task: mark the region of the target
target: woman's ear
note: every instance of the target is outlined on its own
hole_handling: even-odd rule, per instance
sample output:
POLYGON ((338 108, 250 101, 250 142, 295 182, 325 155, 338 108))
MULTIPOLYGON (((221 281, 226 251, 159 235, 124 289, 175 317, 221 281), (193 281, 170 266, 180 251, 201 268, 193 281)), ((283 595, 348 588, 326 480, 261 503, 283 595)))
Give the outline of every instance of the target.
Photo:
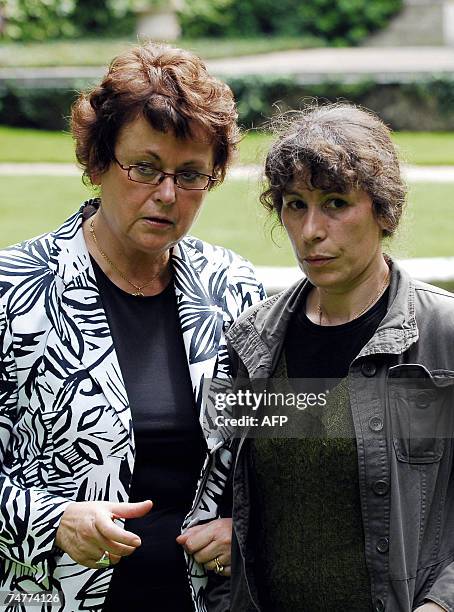
POLYGON ((391 234, 393 230, 391 220, 378 212, 377 209, 377 205, 372 201, 372 206, 373 214, 378 225, 382 233, 382 236, 385 237, 391 234))
POLYGON ((90 176, 90 180, 93 185, 95 185, 99 186, 101 183, 101 173, 97 172, 92 172, 90 176))
POLYGON ((389 236, 392 231, 391 225, 389 219, 387 219, 380 215, 379 217, 378 215, 377 221, 379 226, 382 231, 382 235, 385 236, 389 236))

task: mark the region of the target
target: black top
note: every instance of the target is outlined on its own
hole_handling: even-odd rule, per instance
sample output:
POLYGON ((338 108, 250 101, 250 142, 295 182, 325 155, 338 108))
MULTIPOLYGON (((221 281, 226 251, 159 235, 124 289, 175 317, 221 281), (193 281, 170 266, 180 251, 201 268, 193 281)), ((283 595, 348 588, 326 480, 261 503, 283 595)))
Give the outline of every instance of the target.
POLYGON ((303 311, 295 314, 289 323, 282 356, 276 374, 286 369, 293 388, 298 386, 296 379, 320 379, 321 388, 331 387, 326 406, 306 409, 302 414, 311 424, 308 435, 297 438, 253 439, 251 445, 251 460, 254 472, 251 513, 254 523, 251 532, 255 542, 256 557, 254 571, 262 609, 267 612, 286 612, 291 609, 300 612, 329 612, 333 610, 348 610, 352 612, 366 612, 372 608, 369 578, 365 560, 364 539, 360 501, 356 445, 346 380, 350 364, 373 335, 386 312, 388 296, 388 291, 370 310, 357 319, 340 326, 320 326, 311 322, 303 311))
POLYGON ((345 324, 333 326, 321 326, 314 323, 308 318, 303 310, 295 314, 290 321, 286 336, 284 349, 287 363, 287 370, 289 378, 342 378, 347 375, 351 363, 371 338, 386 313, 389 291, 387 290, 374 306, 361 316, 345 324))
POLYGON ((175 542, 183 520, 191 505, 206 448, 198 421, 177 309, 173 282, 159 295, 148 297, 137 297, 124 292, 110 281, 92 258, 95 274, 125 384, 132 414, 136 456, 129 501, 153 500, 154 505, 149 514, 142 518, 127 520, 124 527, 140 536, 143 545, 130 556, 123 558, 115 568, 104 610, 110 612, 147 608, 182 612, 193 610, 191 602, 182 547, 175 542))

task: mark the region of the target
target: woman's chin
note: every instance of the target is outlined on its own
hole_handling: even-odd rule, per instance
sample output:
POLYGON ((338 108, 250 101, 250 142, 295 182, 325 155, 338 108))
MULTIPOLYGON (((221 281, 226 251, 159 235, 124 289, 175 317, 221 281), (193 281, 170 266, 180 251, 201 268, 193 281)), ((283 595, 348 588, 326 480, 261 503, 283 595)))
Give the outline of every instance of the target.
POLYGON ((302 271, 311 284, 317 287, 324 288, 329 288, 334 286, 342 280, 337 277, 339 276, 331 271, 320 269, 315 269, 302 263, 300 267, 302 271))

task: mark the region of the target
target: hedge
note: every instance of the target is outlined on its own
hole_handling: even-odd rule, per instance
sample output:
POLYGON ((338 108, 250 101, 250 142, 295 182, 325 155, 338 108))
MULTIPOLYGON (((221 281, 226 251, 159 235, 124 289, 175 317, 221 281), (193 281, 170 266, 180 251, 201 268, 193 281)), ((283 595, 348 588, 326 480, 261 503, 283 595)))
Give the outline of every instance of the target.
POLYGON ((184 35, 190 37, 232 37, 258 35, 311 36, 321 39, 330 45, 355 45, 365 39, 370 33, 386 26, 389 21, 403 6, 403 0, 278 0, 219 0, 185 0, 180 16, 180 21, 184 35))
MULTIPOLYGON (((190 37, 232 37, 269 35, 315 37, 330 45, 356 45, 372 32, 386 26, 390 18, 402 8, 403 0, 278 0, 184 0, 183 4, 174 0, 175 5, 181 4, 180 21, 184 35, 190 37)), ((38 41, 60 38, 75 38, 85 36, 108 36, 129 35, 134 32, 135 11, 145 7, 167 5, 169 0, 0 0, 0 10, 4 23, 0 36, 7 40, 38 41)))
POLYGON ((110 37, 128 35, 134 31, 135 23, 134 9, 143 5, 144 1, 150 6, 162 0, 9 0, 0 0, 0 9, 3 25, 0 35, 4 40, 28 41, 42 41, 65 38, 76 38, 87 35, 106 36, 110 37))
MULTIPOLYGON (((419 131, 445 131, 454 130, 454 76, 435 76, 414 82, 381 84, 369 80, 351 84, 330 81, 318 84, 298 84, 292 77, 248 77, 227 79, 237 98, 240 121, 244 127, 261 127, 275 112, 299 108, 307 101, 316 98, 333 101, 341 99, 351 101, 376 111, 393 129, 419 131)), ((11 81, 0 82, 0 124, 61 130, 66 129, 71 104, 77 94, 86 84, 79 80, 65 87, 32 88, 18 85, 11 81)))
POLYGON ((327 81, 317 84, 299 84, 291 77, 278 78, 254 77, 229 79, 229 83, 233 90, 238 101, 238 107, 241 120, 246 125, 259 127, 271 116, 277 112, 300 108, 305 103, 314 98, 328 101, 347 100, 375 111, 388 124, 395 130, 428 131, 454 130, 454 115, 452 111, 454 103, 454 76, 436 76, 436 75, 406 83, 394 82, 383 84, 369 79, 352 84, 333 81, 327 81))

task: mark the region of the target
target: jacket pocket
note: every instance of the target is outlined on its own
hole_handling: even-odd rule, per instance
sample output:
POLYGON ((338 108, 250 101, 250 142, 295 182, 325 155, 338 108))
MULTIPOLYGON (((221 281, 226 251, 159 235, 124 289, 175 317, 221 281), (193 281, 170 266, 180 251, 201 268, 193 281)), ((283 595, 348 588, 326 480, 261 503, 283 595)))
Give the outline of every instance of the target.
POLYGON ((453 429, 452 425, 454 378, 454 372, 446 370, 438 370, 430 371, 420 364, 402 364, 390 368, 388 376, 388 403, 390 415, 392 442, 398 459, 404 462, 418 464, 428 464, 440 461, 443 454, 447 439, 451 437, 453 429))

